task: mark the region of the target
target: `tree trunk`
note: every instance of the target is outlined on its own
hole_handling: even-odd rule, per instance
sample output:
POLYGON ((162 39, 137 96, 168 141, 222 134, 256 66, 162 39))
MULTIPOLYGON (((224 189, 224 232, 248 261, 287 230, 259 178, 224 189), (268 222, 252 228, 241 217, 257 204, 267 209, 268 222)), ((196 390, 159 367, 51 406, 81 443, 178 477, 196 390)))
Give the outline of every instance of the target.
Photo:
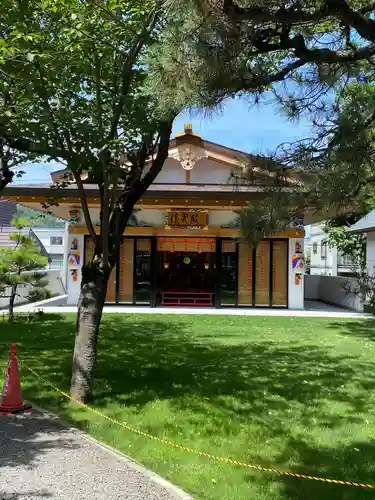
POLYGON ((9 184, 10 184, 13 178, 14 174, 9 168, 7 164, 5 159, 0 157, 0 192, 9 184))
POLYGON ((11 288, 11 292, 10 294, 8 311, 9 315, 9 321, 11 321, 13 320, 14 312, 14 306, 16 295, 17 290, 17 286, 13 285, 11 288))
POLYGON ((82 279, 77 316, 75 345, 73 357, 72 374, 70 393, 72 397, 81 402, 86 402, 91 399, 93 384, 93 375, 96 361, 97 347, 97 343, 100 325, 110 272, 104 274, 96 265, 92 263, 82 269, 82 279))

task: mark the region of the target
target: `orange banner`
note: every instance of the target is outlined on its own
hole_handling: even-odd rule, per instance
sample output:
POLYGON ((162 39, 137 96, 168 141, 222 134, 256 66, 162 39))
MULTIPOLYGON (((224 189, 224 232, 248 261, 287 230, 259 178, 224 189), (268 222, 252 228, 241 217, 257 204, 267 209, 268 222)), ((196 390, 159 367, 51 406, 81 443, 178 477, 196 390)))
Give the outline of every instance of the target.
POLYGON ((157 251, 196 252, 215 252, 216 248, 216 240, 213 238, 164 238, 162 237, 157 239, 157 251))

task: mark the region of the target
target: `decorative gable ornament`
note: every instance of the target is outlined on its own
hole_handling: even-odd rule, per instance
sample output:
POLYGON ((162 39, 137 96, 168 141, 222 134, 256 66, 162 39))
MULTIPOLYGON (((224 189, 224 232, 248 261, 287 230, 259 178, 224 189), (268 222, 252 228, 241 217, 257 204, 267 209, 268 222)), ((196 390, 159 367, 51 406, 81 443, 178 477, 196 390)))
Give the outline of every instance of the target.
POLYGON ((188 171, 192 170, 196 163, 203 158, 207 158, 208 156, 206 152, 203 148, 200 148, 188 146, 180 146, 174 151, 169 151, 169 157, 173 158, 180 162, 183 168, 188 171))

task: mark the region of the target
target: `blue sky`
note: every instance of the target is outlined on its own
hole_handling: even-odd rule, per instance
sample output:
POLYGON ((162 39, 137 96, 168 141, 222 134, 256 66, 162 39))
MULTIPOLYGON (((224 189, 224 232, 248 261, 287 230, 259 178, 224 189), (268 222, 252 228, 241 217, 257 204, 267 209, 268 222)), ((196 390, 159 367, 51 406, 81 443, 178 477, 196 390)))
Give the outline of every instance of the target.
MULTIPOLYGON (((182 132, 185 123, 192 123, 193 131, 201 135, 204 139, 246 152, 258 154, 265 153, 276 148, 280 143, 304 137, 309 133, 310 127, 308 121, 302 120, 297 122, 288 120, 270 103, 264 103, 251 107, 247 101, 239 99, 227 101, 221 112, 212 113, 208 116, 203 113, 184 113, 175 120, 173 131, 173 137, 177 132, 182 132)), ((15 183, 42 183, 51 181, 49 172, 61 168, 57 163, 48 164, 33 164, 22 168, 27 172, 22 178, 16 180, 15 183)))

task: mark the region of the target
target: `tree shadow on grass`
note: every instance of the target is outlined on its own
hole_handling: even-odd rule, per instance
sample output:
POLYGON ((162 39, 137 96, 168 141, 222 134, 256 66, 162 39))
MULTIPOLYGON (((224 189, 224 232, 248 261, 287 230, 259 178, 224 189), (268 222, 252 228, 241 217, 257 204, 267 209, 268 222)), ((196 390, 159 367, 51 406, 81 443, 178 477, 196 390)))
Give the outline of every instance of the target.
MULTIPOLYGON (((290 440, 285 449, 297 451, 301 465, 292 469, 296 473, 314 475, 327 478, 366 483, 375 485, 375 465, 374 461, 375 453, 375 441, 363 442, 355 442, 350 446, 345 446, 341 448, 325 448, 309 447, 304 441, 290 440)), ((375 490, 353 486, 332 484, 309 480, 284 477, 282 481, 282 493, 284 500, 337 500, 366 500, 375 497, 375 490)), ((286 451, 284 455, 280 460, 286 460, 288 456, 286 451)))
MULTIPOLYGON (((223 410, 236 413, 265 415, 275 407, 281 408, 293 403, 313 403, 323 398, 347 403, 354 422, 359 409, 364 411, 368 402, 365 394, 349 394, 345 386, 360 370, 363 379, 367 373, 373 373, 373 363, 354 362, 351 355, 333 355, 324 348, 316 345, 275 342, 257 342, 256 338, 251 342, 226 342, 226 336, 222 335, 218 343, 214 329, 197 339, 190 334, 186 323, 176 318, 163 317, 145 318, 132 315, 111 315, 104 318, 99 339, 97 367, 95 377, 95 404, 105 406, 107 401, 112 400, 141 407, 155 399, 171 399, 186 395, 213 398, 230 395, 247 404, 239 408, 226 407, 224 402, 223 410)), ((21 364, 22 374, 28 377, 28 392, 32 395, 43 392, 45 386, 22 368, 22 359, 44 377, 65 391, 69 389, 75 333, 75 316, 46 315, 43 322, 14 324, 1 336, 0 355, 5 362, 10 342, 16 342, 21 364)), ((327 417, 326 424, 335 425, 334 417, 327 417)), ((232 338, 229 331, 227 339, 232 338)))
MULTIPOLYGON (((292 449, 292 460, 286 452, 276 460, 281 469, 288 470, 290 461, 297 464, 295 471, 331 477, 372 482, 375 460, 375 443, 359 443, 351 448, 322 449, 308 446, 304 441, 290 440, 288 415, 293 419, 294 406, 300 410, 299 425, 317 432, 330 430, 340 432, 341 428, 364 424, 364 415, 373 405, 367 394, 375 390, 374 364, 363 360, 357 360, 350 354, 339 353, 319 345, 256 341, 226 344, 224 335, 219 343, 213 334, 205 333, 205 341, 195 340, 186 329, 186 324, 167 320, 121 319, 113 317, 107 318, 101 339, 97 372, 96 403, 103 406, 113 401, 126 405, 135 405, 140 411, 144 405, 156 400, 169 400, 171 405, 201 414, 206 413, 207 419, 212 419, 212 435, 232 432, 233 418, 243 423, 259 424, 270 441, 276 438, 285 440, 284 450, 292 449), (353 391, 351 384, 356 383, 364 390, 353 391), (340 411, 332 411, 331 405, 340 405, 340 411), (366 388, 360 385, 366 379, 366 388), (361 452, 352 451, 357 447, 361 452)), ((282 482, 282 493, 285 499, 365 499, 375 496, 371 491, 284 478, 282 482)), ((275 462, 266 463, 262 462, 266 466, 275 467, 275 462)))
MULTIPOLYGON (((360 425, 372 404, 367 395, 375 390, 374 364, 364 359, 355 359, 351 354, 339 353, 318 344, 284 342, 279 340, 266 342, 253 337, 251 342, 238 336, 235 340, 229 330, 226 336, 221 329, 219 340, 214 328, 198 337, 190 334, 191 324, 176 317, 142 317, 134 315, 111 315, 104 318, 100 335, 94 393, 96 407, 105 407, 111 403, 134 406, 140 412, 145 405, 156 400, 166 400, 183 412, 185 404, 192 411, 214 421, 210 431, 214 435, 231 430, 231 419, 235 419, 245 425, 249 422, 259 424, 270 439, 280 438, 286 442, 277 461, 281 468, 288 470, 288 462, 297 463, 295 471, 370 482, 374 472, 375 454, 375 443, 359 443, 349 448, 340 448, 335 445, 329 449, 308 446, 307 442, 290 438, 288 417, 295 408, 299 408, 300 424, 306 428, 338 430, 349 424, 360 425), (341 413, 331 411, 330 406, 336 404, 346 407, 341 413), (353 390, 350 386, 354 381, 361 390, 353 390), (285 449, 294 451, 292 460, 285 449)), ((45 317, 42 325, 36 323, 17 330, 20 352, 38 372, 64 390, 69 388, 75 327, 73 317, 45 317)), ((285 478, 282 482, 282 491, 285 499, 367 499, 373 493, 361 490, 285 478)), ((62 413, 67 400, 51 391, 40 391, 39 382, 28 376, 28 395, 37 397, 39 404, 52 408, 54 404, 62 413)), ((343 333, 372 338, 373 321, 332 324, 332 328, 340 328, 343 333)), ((7 342, 14 341, 14 331, 7 334, 7 342)), ((87 421, 79 421, 79 426, 85 428, 87 421)), ((263 465, 275 466, 275 462, 263 465)))
MULTIPOLYGON (((311 404, 323 398, 344 402, 349 405, 349 417, 355 421, 359 409, 364 410, 369 403, 365 394, 349 394, 345 384, 354 378, 359 369, 369 374, 373 369, 373 364, 363 362, 354 364, 351 355, 333 356, 323 348, 313 345, 296 345, 252 341, 236 345, 216 342, 213 336, 204 343, 195 341, 185 329, 186 325, 175 321, 162 320, 148 321, 127 317, 125 322, 122 318, 111 317, 106 320, 99 343, 99 353, 96 374, 96 404, 103 404, 109 400, 114 399, 125 404, 141 406, 157 399, 178 398, 185 395, 196 395, 200 397, 217 398, 221 396, 232 396, 247 404, 240 408, 226 407, 223 401, 223 409, 237 413, 265 415, 274 408, 282 408, 294 403, 311 404)), ((325 425, 335 425, 335 417, 326 414, 325 425)))
POLYGON ((337 322, 333 322, 328 326, 331 328, 338 331, 342 335, 362 338, 371 341, 375 341, 375 320, 369 319, 364 319, 361 321, 353 321, 337 322))

